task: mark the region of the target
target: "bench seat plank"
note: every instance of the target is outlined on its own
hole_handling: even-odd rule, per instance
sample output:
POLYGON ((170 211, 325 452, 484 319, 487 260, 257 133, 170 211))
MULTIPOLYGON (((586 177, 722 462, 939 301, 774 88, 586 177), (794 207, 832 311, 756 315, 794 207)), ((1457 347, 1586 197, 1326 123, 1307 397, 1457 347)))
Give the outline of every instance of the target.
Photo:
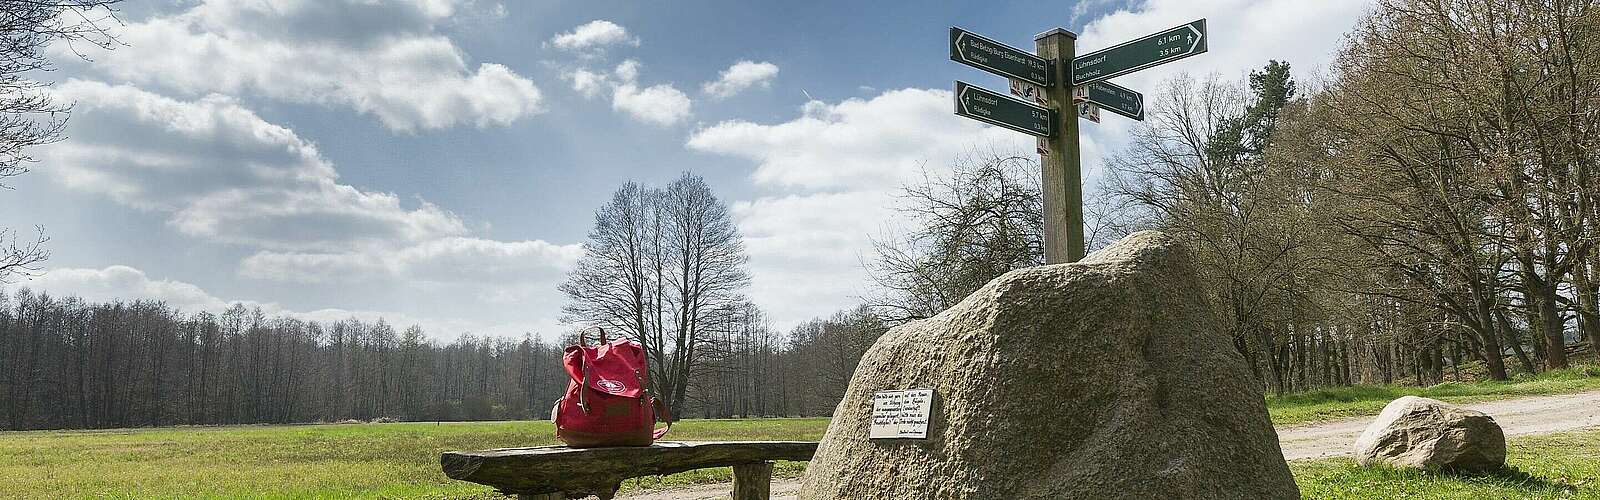
POLYGON ((658 442, 648 447, 571 448, 564 446, 552 446, 474 451, 446 452, 441 455, 441 466, 449 478, 488 485, 508 494, 564 493, 570 497, 594 495, 609 499, 623 480, 635 477, 668 474, 704 468, 743 465, 779 460, 809 461, 814 454, 818 443, 797 441, 740 441, 736 442, 658 442))

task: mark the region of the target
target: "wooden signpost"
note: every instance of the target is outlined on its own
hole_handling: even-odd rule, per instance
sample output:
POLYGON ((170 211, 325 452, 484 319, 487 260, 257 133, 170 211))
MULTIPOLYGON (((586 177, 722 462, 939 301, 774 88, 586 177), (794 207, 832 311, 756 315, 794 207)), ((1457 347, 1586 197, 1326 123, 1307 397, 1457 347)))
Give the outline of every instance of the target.
POLYGON ((1013 92, 1037 98, 1037 89, 1020 90, 1031 85, 1042 89, 1042 107, 962 82, 956 82, 956 114, 1041 137, 1045 261, 1048 265, 1080 260, 1085 253, 1079 126, 1079 118, 1099 123, 1101 109, 1136 120, 1144 120, 1144 95, 1104 80, 1206 52, 1208 48, 1205 18, 1078 57, 1075 53, 1076 35, 1060 27, 1037 35, 1033 54, 956 27, 950 29, 950 59, 1009 78, 1013 92))

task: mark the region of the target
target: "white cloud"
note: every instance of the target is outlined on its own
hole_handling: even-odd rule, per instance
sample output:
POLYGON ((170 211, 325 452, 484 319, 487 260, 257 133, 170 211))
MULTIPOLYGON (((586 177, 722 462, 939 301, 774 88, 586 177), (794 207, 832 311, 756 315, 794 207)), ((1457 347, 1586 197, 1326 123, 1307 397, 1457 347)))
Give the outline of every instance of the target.
POLYGON ((551 286, 562 278, 582 254, 581 244, 557 245, 540 240, 509 242, 467 237, 455 237, 433 240, 402 248, 343 253, 260 252, 241 261, 239 274, 249 278, 314 283, 332 280, 346 282, 373 279, 390 279, 398 282, 449 283, 469 283, 487 285, 542 283, 551 286))
POLYGON ((638 121, 660 126, 669 126, 686 120, 691 114, 691 102, 687 95, 668 84, 660 84, 640 89, 636 84, 629 83, 616 86, 613 91, 612 105, 615 110, 624 112, 638 121))
POLYGON ((557 34, 548 43, 558 49, 572 51, 582 51, 594 49, 602 49, 608 46, 622 44, 636 46, 640 45, 638 39, 630 36, 625 28, 610 21, 604 20, 595 20, 577 27, 569 32, 557 34))
POLYGON ((757 163, 752 178, 757 184, 779 188, 828 189, 890 189, 921 173, 924 166, 942 168, 942 162, 972 148, 1001 145, 1009 149, 1030 151, 1033 139, 953 115, 951 91, 927 89, 904 89, 885 92, 870 99, 847 99, 834 105, 815 100, 805 105, 799 118, 772 126, 744 121, 726 121, 693 133, 686 145, 695 150, 746 158, 757 163))
POLYGON ((767 197, 737 202, 732 207, 751 259, 752 279, 750 294, 775 322, 777 327, 785 330, 806 319, 830 313, 867 295, 869 284, 860 267, 862 259, 871 257, 871 237, 884 231, 883 223, 897 217, 890 207, 894 194, 889 191, 863 190, 838 193, 817 193, 767 197))
POLYGON ((395 311, 352 310, 333 308, 298 311, 287 308, 275 302, 261 302, 249 300, 232 300, 220 298, 193 284, 174 280, 151 278, 139 269, 122 265, 113 265, 101 269, 83 268, 57 268, 17 287, 59 296, 76 296, 90 302, 145 300, 159 301, 187 313, 206 312, 221 313, 236 303, 249 308, 259 308, 268 316, 284 316, 308 321, 327 322, 355 318, 370 322, 381 319, 398 326, 419 325, 432 338, 449 340, 464 332, 509 336, 536 331, 546 338, 554 338, 563 327, 552 318, 531 317, 501 321, 483 321, 454 318, 422 317, 395 311))
POLYGON ((466 233, 464 223, 451 212, 420 200, 408 209, 396 194, 366 191, 338 182, 338 174, 315 146, 284 127, 270 123, 226 96, 210 95, 194 101, 175 100, 129 86, 70 79, 53 90, 64 101, 77 102, 68 132, 73 139, 43 147, 40 157, 52 167, 46 171, 69 188, 104 195, 133 208, 167 214, 167 224, 184 234, 212 241, 293 250, 330 250, 397 241, 421 241, 466 233))
POLYGON ((688 95, 669 84, 658 84, 646 87, 638 83, 641 65, 637 60, 629 59, 618 64, 607 74, 583 68, 572 69, 563 73, 563 78, 570 82, 573 89, 587 98, 596 98, 605 90, 610 90, 612 108, 640 122, 652 125, 666 127, 685 121, 692 115, 692 102, 688 95))
POLYGON ((588 99, 596 97, 611 83, 607 80, 606 75, 580 68, 564 73, 563 78, 569 81, 573 89, 588 99))
POLYGON ((898 217, 892 208, 898 188, 926 172, 941 173, 957 158, 977 147, 1026 152, 1033 149, 1033 138, 952 115, 952 93, 943 90, 907 89, 886 92, 869 99, 849 99, 833 104, 817 101, 808 102, 795 119, 773 125, 739 121, 724 122, 696 132, 686 143, 690 149, 750 159, 755 165, 751 180, 775 193, 733 205, 748 249, 753 278, 751 297, 771 314, 777 326, 784 328, 853 304, 869 291, 861 260, 872 258, 871 237, 885 232, 898 217))
POLYGON ((636 83, 639 73, 640 63, 636 60, 630 59, 618 64, 612 72, 620 82, 628 84, 636 83))
MULTIPOLYGON (((247 2, 207 0, 176 14, 127 23, 118 33, 127 46, 95 55, 91 68, 115 79, 196 96, 212 93, 237 94, 247 91, 281 101, 346 107, 374 116, 389 129, 404 131, 445 128, 467 123, 481 127, 503 125, 541 111, 542 94, 531 81, 500 64, 482 63, 472 68, 462 50, 435 29, 475 2, 436 0, 373 2, 357 0, 300 1, 296 0, 266 0, 247 2)), ((490 17, 499 11, 497 3, 488 9, 490 17)), ((63 54, 70 49, 57 45, 54 50, 63 54)))
POLYGON ((20 285, 33 290, 55 294, 76 296, 90 302, 103 302, 140 299, 165 302, 169 306, 188 311, 221 311, 229 306, 228 302, 218 299, 197 286, 179 281, 150 279, 140 270, 128 266, 115 265, 100 269, 74 268, 53 269, 20 285))
POLYGON ((749 88, 757 86, 764 88, 768 87, 771 81, 779 72, 779 66, 768 62, 739 61, 721 72, 718 80, 705 83, 702 88, 705 93, 719 99, 733 96, 749 88))

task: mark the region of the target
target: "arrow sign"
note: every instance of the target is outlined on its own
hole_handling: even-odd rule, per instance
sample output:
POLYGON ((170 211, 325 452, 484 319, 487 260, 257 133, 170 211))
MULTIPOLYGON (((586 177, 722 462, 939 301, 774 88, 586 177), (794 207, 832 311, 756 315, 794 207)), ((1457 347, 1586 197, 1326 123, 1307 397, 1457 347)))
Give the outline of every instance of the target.
POLYGON ((1193 22, 1105 49, 1076 57, 1071 62, 1071 82, 1074 86, 1115 77, 1205 52, 1207 48, 1205 18, 1193 22))
POLYGON ((1049 87, 1050 66, 1046 60, 1031 53, 955 27, 950 27, 950 59, 997 74, 1026 81, 1041 86, 1049 87))
POLYGON ((960 81, 955 81, 955 113, 976 120, 1041 137, 1049 137, 1053 135, 1053 130, 1050 110, 960 81))
POLYGON ((1108 82, 1100 81, 1086 84, 1075 88, 1074 99, 1093 103, 1104 109, 1129 118, 1140 121, 1144 121, 1143 95, 1135 91, 1108 82))

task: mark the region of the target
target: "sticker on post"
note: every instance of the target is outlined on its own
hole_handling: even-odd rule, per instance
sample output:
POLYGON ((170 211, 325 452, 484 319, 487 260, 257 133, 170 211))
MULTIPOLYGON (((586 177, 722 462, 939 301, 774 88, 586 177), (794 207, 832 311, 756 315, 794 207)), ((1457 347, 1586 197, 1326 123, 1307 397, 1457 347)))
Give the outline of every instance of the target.
POLYGON ((1091 102, 1081 102, 1077 104, 1079 117, 1097 123, 1101 122, 1100 111, 1100 107, 1091 102))
POLYGON ((1034 103, 1038 105, 1048 107, 1049 103, 1048 99, 1043 88, 1025 81, 1014 78, 1010 80, 1010 90, 1012 94, 1022 100, 1034 103))
POLYGON ((926 439, 934 393, 933 389, 912 389, 910 390, 882 391, 873 393, 871 423, 869 430, 869 439, 926 439))

